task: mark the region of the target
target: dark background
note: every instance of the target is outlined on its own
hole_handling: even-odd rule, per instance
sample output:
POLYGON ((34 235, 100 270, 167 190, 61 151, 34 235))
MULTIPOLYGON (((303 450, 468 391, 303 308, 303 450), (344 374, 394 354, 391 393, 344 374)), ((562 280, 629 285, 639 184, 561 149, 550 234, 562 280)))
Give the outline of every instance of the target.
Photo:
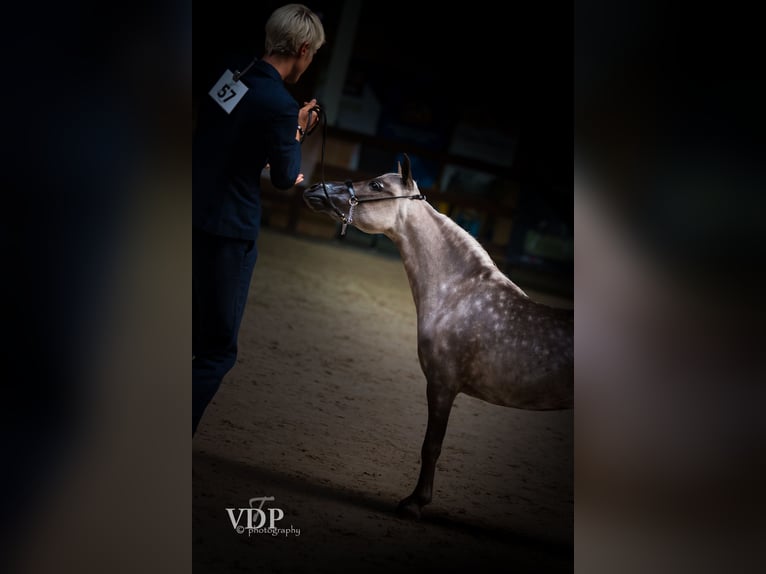
MULTIPOLYGON (((497 124, 521 132, 519 169, 523 175, 572 187, 572 121, 573 37, 572 4, 539 5, 478 2, 434 10, 406 2, 363 2, 355 45, 358 57, 393 85, 416 93, 419 99, 439 109, 435 122, 456 120, 464 109, 477 104, 495 117, 497 124)), ((218 3, 201 1, 194 2, 193 44, 193 85, 195 99, 204 94, 221 73, 220 66, 230 55, 263 56, 264 23, 280 2, 246 2, 235 0, 222 12, 218 3)), ((343 2, 316 2, 307 5, 322 16, 328 44, 320 50, 304 76, 292 90, 300 102, 311 97, 319 74, 331 55, 333 39, 343 7, 343 2)))

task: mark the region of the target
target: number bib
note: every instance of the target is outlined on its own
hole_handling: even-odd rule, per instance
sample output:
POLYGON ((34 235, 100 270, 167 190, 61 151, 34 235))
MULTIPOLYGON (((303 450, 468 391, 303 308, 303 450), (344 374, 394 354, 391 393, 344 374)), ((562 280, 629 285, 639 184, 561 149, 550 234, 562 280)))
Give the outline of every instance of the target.
POLYGON ((239 81, 234 82, 233 77, 233 73, 227 69, 221 77, 208 93, 218 105, 229 115, 248 90, 248 87, 239 81))

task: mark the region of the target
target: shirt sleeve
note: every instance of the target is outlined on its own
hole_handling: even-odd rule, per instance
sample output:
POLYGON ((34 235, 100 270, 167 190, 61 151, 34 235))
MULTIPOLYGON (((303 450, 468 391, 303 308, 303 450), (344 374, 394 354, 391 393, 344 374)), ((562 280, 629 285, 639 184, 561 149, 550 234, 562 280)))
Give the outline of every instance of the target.
POLYGON ((271 135, 268 152, 268 159, 270 167, 269 172, 272 184, 278 189, 286 190, 294 186, 300 172, 301 156, 301 145, 296 139, 298 113, 296 109, 295 113, 288 112, 274 116, 270 128, 271 135))

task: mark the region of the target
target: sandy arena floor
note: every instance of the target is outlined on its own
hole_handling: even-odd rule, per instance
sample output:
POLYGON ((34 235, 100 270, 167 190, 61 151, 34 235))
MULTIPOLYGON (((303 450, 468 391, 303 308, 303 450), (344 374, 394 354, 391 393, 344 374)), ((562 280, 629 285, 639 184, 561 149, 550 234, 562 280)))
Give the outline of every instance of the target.
MULTIPOLYGON (((495 406, 461 395, 454 405, 436 475, 433 500, 418 523, 401 519, 393 513, 398 501, 411 492, 417 479, 420 449, 426 426, 425 380, 417 359, 415 310, 404 269, 399 259, 331 241, 312 241, 265 228, 259 241, 259 254, 240 337, 240 357, 203 419, 193 443, 193 549, 195 574, 241 572, 427 572, 571 572, 573 567, 573 412, 528 412, 495 406), (274 496, 267 505, 281 508, 285 515, 277 526, 295 529, 289 536, 236 534, 224 509, 247 507, 250 497, 274 496)), ((553 304, 571 307, 572 302, 529 293, 531 297, 553 304)))

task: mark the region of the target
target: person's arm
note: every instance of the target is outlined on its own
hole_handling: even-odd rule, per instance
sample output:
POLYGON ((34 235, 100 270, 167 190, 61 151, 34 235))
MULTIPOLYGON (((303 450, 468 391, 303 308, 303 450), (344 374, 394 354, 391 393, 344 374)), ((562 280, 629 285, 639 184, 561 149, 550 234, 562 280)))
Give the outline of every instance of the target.
POLYGON ((270 138, 268 154, 270 179, 273 185, 280 190, 288 190, 302 180, 300 172, 301 154, 300 135, 297 129, 297 122, 298 114, 288 112, 274 117, 269 126, 270 138))

